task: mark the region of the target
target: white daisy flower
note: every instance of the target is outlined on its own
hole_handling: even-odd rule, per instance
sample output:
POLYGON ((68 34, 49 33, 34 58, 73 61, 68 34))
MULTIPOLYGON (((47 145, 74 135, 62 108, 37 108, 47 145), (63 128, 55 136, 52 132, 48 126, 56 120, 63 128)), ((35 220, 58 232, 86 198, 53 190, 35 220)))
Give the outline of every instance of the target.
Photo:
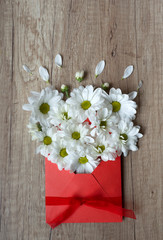
POLYGON ((71 120, 66 123, 68 124, 63 124, 60 126, 61 130, 60 135, 61 133, 63 138, 64 136, 65 141, 67 141, 71 146, 72 147, 81 147, 79 146, 86 143, 89 144, 94 142, 94 140, 90 135, 89 128, 89 124, 85 124, 83 125, 75 122, 71 120))
POLYGON ((138 147, 136 146, 138 139, 142 137, 143 136, 140 132, 139 134, 140 126, 133 126, 133 122, 126 122, 122 120, 121 120, 118 125, 117 139, 116 137, 115 141, 117 145, 117 148, 118 152, 123 152, 124 156, 126 157, 128 153, 128 150, 137 151, 138 149, 138 147))
POLYGON ((121 119, 130 120, 134 119, 135 117, 137 105, 134 101, 130 100, 128 95, 126 94, 122 94, 121 90, 119 89, 111 88, 109 92, 109 96, 106 92, 103 92, 103 95, 110 104, 112 104, 112 111, 120 116, 121 119))
POLYGON ((45 126, 40 124, 40 122, 36 121, 34 118, 30 117, 29 124, 27 126, 29 130, 30 135, 31 133, 32 139, 32 140, 36 140, 40 138, 40 134, 42 134, 41 132, 43 131, 44 132, 46 128, 45 126))
POLYGON ((82 148, 74 154, 72 160, 73 160, 71 166, 70 165, 70 170, 71 172, 82 173, 92 173, 97 166, 98 166, 100 159, 96 159, 92 156, 94 156, 94 152, 91 148, 87 146, 87 147, 82 148))
POLYGON ((102 90, 101 88, 97 88, 95 91, 92 85, 90 85, 85 87, 81 86, 80 87, 73 90, 70 95, 71 96, 66 102, 70 105, 75 107, 72 110, 72 116, 73 114, 74 118, 77 118, 79 122, 84 122, 88 117, 91 112, 95 113, 95 112, 101 108, 104 101, 104 99, 102 96, 102 90))
POLYGON ((68 148, 68 143, 58 136, 57 136, 55 141, 54 142, 53 150, 52 151, 48 157, 48 161, 49 159, 52 163, 56 163, 58 167, 59 170, 62 170, 64 167, 64 169, 69 171, 72 160, 72 154, 73 154, 72 150, 68 148))
POLYGON ((52 88, 48 87, 41 91, 41 93, 35 92, 31 92, 31 94, 32 96, 28 98, 29 104, 25 104, 23 105, 23 109, 27 111, 32 111, 32 117, 36 119, 36 121, 40 122, 42 124, 50 126, 47 121, 48 116, 49 118, 49 114, 55 107, 60 101, 63 96, 63 94, 58 92, 57 90, 53 90, 52 88))
POLYGON ((52 109, 54 110, 49 113, 49 118, 47 119, 51 122, 50 123, 56 126, 58 126, 63 123, 69 121, 71 118, 70 110, 70 106, 66 103, 64 101, 60 101, 60 103, 52 109))
POLYGON ((50 127, 52 128, 48 128, 45 132, 40 132, 39 140, 41 143, 37 148, 36 153, 42 153, 40 154, 46 157, 48 157, 49 154, 53 151, 54 147, 54 143, 56 139, 57 129, 56 127, 50 127))
POLYGON ((96 137, 96 140, 93 147, 96 153, 97 157, 102 157, 100 158, 104 161, 113 160, 115 160, 117 156, 116 149, 114 145, 114 141, 113 143, 112 139, 110 135, 105 136, 102 134, 101 134, 96 137))
MULTIPOLYGON (((138 139, 143 136, 140 132, 139 134, 140 126, 134 126, 131 120, 135 118, 137 104, 132 100, 137 96, 137 92, 132 92, 129 94, 122 94, 121 90, 112 88, 108 94, 100 88, 94 89, 92 85, 84 87, 82 86, 73 90, 70 97, 66 102, 62 100, 63 94, 49 87, 41 91, 41 93, 35 92, 31 92, 31 97, 28 98, 29 104, 23 105, 23 109, 32 112, 28 126, 30 132, 32 136, 32 140, 37 140, 40 144, 37 149, 37 153, 40 153, 53 163, 57 164, 59 170, 65 169, 77 173, 92 173, 101 160, 106 161, 111 160, 115 160, 117 156, 123 153, 126 157, 129 150, 135 151, 138 150, 137 145, 138 139)), ((64 92, 68 90, 67 86, 63 85, 60 90, 64 92)), ((103 87, 109 87, 107 85, 103 87)))
POLYGON ((89 116, 89 119, 91 123, 91 125, 90 127, 94 129, 91 131, 91 135, 94 136, 99 133, 101 133, 106 134, 110 132, 110 134, 114 132, 115 131, 115 127, 119 120, 118 116, 112 114, 112 109, 111 111, 112 106, 111 105, 107 107, 109 108, 103 108, 97 111, 96 115, 94 114, 93 116, 93 114, 89 116))

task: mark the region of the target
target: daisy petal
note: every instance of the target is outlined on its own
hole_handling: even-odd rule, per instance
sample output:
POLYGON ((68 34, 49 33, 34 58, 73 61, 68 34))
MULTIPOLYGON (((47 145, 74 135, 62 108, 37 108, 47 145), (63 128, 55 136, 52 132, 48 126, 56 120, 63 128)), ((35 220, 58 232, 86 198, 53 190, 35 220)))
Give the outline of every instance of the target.
POLYGON ((49 81, 49 74, 46 68, 45 68, 41 66, 39 68, 39 73, 42 79, 47 82, 49 81))
POLYGON ((60 69, 62 66, 62 58, 60 54, 57 54, 55 58, 55 63, 60 69))
POLYGON ((101 74, 104 69, 105 65, 105 61, 103 60, 99 62, 96 67, 95 72, 95 76, 97 77, 101 74))
POLYGON ((137 88, 137 91, 142 87, 143 83, 142 79, 141 82, 140 80, 137 88))
POLYGON ((133 65, 130 65, 125 69, 124 74, 122 78, 123 79, 125 79, 129 77, 132 73, 134 68, 133 69, 133 65))
POLYGON ((23 69, 27 72, 31 74, 32 74, 32 73, 28 66, 27 65, 23 65, 23 69))
POLYGON ((33 107, 29 104, 24 104, 22 107, 22 109, 28 111, 32 111, 33 107))
POLYGON ((137 92, 135 91, 132 92, 128 94, 130 100, 132 100, 136 98, 137 94, 137 92))

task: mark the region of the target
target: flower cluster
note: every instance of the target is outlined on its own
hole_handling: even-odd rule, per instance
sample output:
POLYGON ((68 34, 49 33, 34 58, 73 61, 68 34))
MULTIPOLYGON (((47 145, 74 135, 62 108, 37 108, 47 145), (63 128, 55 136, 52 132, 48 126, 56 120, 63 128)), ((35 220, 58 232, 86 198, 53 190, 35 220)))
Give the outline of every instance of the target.
POLYGON ((136 91, 129 94, 122 94, 120 89, 111 88, 109 94, 100 88, 95 89, 91 84, 90 86, 76 88, 70 93, 70 97, 65 101, 63 99, 63 93, 59 93, 58 91, 48 87, 41 91, 41 93, 35 92, 31 92, 31 96, 28 98, 29 104, 23 105, 23 109, 31 112, 30 123, 29 121, 28 127, 33 139, 39 142, 37 152, 48 158, 49 161, 57 164, 59 171, 63 169, 78 173, 91 173, 97 167, 101 160, 105 161, 114 160, 123 153, 126 157, 129 150, 136 151, 138 138, 142 137, 142 133, 139 133, 140 127, 134 125, 132 121, 135 117, 137 104, 132 100, 137 96, 136 91))

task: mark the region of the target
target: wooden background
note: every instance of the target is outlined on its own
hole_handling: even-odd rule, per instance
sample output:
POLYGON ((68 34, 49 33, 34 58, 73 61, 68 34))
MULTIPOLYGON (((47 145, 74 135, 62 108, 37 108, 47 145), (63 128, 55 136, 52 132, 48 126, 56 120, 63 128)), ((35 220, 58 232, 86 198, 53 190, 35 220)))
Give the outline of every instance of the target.
POLYGON ((163 53, 163 0, 55 0, 17 0, 13 1, 7 0, 0 0, 0 11, 0 100, 0 215, 0 240, 15 240, 19 239, 42 240, 86 240, 163 240, 162 225, 163 219, 162 202, 163 158, 162 154, 163 142, 162 122, 163 118, 163 69, 162 65, 163 53), (59 90, 62 82, 76 88, 79 84, 74 78, 75 71, 83 69, 88 73, 82 85, 92 84, 99 87, 102 82, 109 82, 112 86, 121 88, 125 93, 136 89, 139 81, 143 80, 144 84, 137 99, 139 107, 136 123, 142 126, 143 138, 139 142, 139 152, 130 153, 122 162, 123 193, 124 207, 134 210, 138 220, 126 219, 121 223, 99 223, 65 224, 59 226, 53 230, 45 223, 45 204, 44 200, 45 190, 44 182, 45 178, 44 163, 44 158, 35 154, 36 143, 31 142, 26 126, 28 122, 29 113, 22 111, 22 104, 26 103, 30 90, 40 90, 48 85, 39 78, 38 71, 39 64, 45 66, 49 69, 52 84, 59 90), (96 64, 102 59, 106 60, 106 68, 96 81, 94 71, 96 64), (124 68, 130 64, 134 64, 134 74, 128 79, 121 81, 124 68), (54 64, 54 58, 57 53, 62 53, 64 64, 63 69, 58 69, 54 64), (22 64, 27 64, 34 73, 33 78, 22 70, 22 64))

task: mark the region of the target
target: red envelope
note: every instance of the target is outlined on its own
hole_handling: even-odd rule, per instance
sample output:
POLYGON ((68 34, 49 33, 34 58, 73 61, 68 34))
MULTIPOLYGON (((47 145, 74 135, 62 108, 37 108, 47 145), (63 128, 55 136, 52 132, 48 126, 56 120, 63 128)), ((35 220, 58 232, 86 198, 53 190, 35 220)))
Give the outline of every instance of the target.
POLYGON ((64 170, 60 171, 57 166, 46 159, 45 162, 46 206, 46 221, 51 227, 55 227, 61 223, 69 223, 92 222, 121 222, 124 215, 130 217, 135 218, 134 213, 130 210, 125 210, 125 214, 122 205, 121 178, 121 160, 119 156, 115 161, 110 161, 104 162, 103 160, 93 172, 92 174, 75 174, 64 170))

